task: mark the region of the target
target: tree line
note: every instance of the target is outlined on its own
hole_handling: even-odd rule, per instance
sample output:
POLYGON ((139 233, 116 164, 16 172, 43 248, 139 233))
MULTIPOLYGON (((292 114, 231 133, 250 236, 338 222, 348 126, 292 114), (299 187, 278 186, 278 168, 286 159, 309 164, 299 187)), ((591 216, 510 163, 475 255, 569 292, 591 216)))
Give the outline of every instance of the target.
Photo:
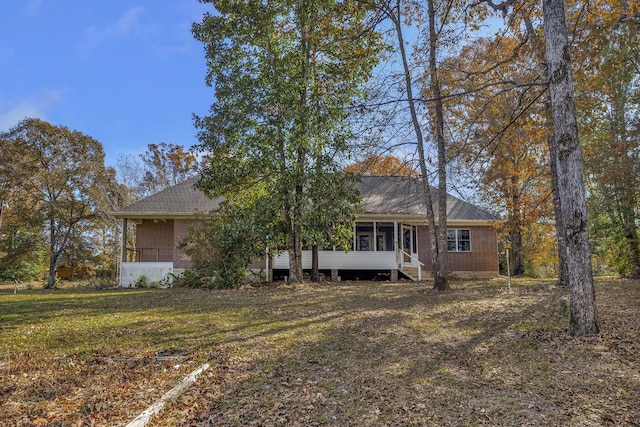
POLYGON ((90 265, 98 275, 114 282, 120 257, 121 222, 112 217, 110 213, 170 185, 175 184, 196 171, 196 157, 181 146, 167 143, 150 144, 143 155, 120 155, 116 168, 106 166, 103 145, 93 138, 78 131, 52 124, 36 118, 27 118, 0 135, 0 273, 0 279, 22 281, 46 278, 46 288, 55 287, 56 268, 65 265, 73 272, 78 265, 90 265))

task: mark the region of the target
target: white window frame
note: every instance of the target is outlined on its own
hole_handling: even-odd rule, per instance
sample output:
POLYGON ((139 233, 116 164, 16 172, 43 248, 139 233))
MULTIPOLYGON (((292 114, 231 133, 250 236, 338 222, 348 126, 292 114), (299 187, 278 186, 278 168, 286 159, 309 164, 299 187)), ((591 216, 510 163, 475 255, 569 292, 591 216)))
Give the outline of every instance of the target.
POLYGON ((467 253, 472 252, 472 248, 471 229, 447 229, 447 246, 448 252, 460 252, 467 253), (460 239, 460 233, 460 232, 465 231, 468 233, 468 239, 460 239), (461 242, 468 242, 468 250, 461 249, 461 242), (454 249, 449 248, 449 244, 452 240, 455 245, 454 249), (453 232, 454 236, 454 240, 449 239, 449 232, 453 232))

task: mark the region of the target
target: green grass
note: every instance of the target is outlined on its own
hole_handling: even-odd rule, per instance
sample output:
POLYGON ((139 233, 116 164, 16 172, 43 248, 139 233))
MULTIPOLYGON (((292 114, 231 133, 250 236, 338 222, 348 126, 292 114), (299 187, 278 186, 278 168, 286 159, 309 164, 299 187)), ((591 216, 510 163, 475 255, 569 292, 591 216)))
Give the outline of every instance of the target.
POLYGON ((282 286, 219 291, 184 289, 87 290, 69 287, 57 290, 21 290, 15 296, 11 287, 0 288, 0 424, 123 425, 166 391, 181 377, 207 359, 214 366, 153 423, 156 427, 211 421, 224 425, 553 425, 626 425, 640 418, 637 396, 640 391, 640 338, 640 283, 617 281, 598 281, 597 292, 602 331, 601 336, 578 339, 567 336, 566 292, 544 281, 515 280, 510 292, 502 280, 478 282, 453 282, 453 290, 444 294, 431 291, 428 284, 355 282, 330 285, 282 286), (180 355, 180 362, 126 359, 154 355, 180 355))

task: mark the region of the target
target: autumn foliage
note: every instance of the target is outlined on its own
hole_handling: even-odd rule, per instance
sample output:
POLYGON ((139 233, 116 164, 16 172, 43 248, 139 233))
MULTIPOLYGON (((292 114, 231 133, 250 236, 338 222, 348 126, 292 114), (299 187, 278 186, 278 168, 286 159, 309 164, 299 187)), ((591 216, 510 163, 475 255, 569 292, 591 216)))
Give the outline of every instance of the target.
POLYGON ((362 160, 345 167, 345 172, 357 175, 364 176, 418 176, 417 172, 413 167, 411 163, 403 161, 397 157, 389 155, 368 155, 362 160))

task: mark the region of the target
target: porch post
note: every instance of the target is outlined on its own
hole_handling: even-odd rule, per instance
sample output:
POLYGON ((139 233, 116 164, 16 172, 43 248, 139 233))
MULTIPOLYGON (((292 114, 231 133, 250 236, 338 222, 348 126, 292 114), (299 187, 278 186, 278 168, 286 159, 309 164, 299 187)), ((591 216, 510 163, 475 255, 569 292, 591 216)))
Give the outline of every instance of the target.
MULTIPOLYGON (((400 265, 399 264, 398 241, 398 225, 397 221, 394 221, 393 233, 393 245, 395 253, 396 259, 396 264, 400 265)), ((393 276, 393 271, 392 274, 393 276)), ((397 276, 397 271, 396 274, 397 276)))
POLYGON ((353 228, 352 248, 353 252, 357 250, 357 234, 356 236, 357 230, 357 221, 356 221, 353 228))
POLYGON ((372 244, 374 248, 374 252, 378 250, 377 245, 377 238, 376 221, 374 221, 372 222, 373 226, 373 240, 372 244))
POLYGON ((127 236, 128 222, 127 218, 123 218, 123 222, 122 241, 122 247, 121 262, 126 262, 127 260, 127 236))

